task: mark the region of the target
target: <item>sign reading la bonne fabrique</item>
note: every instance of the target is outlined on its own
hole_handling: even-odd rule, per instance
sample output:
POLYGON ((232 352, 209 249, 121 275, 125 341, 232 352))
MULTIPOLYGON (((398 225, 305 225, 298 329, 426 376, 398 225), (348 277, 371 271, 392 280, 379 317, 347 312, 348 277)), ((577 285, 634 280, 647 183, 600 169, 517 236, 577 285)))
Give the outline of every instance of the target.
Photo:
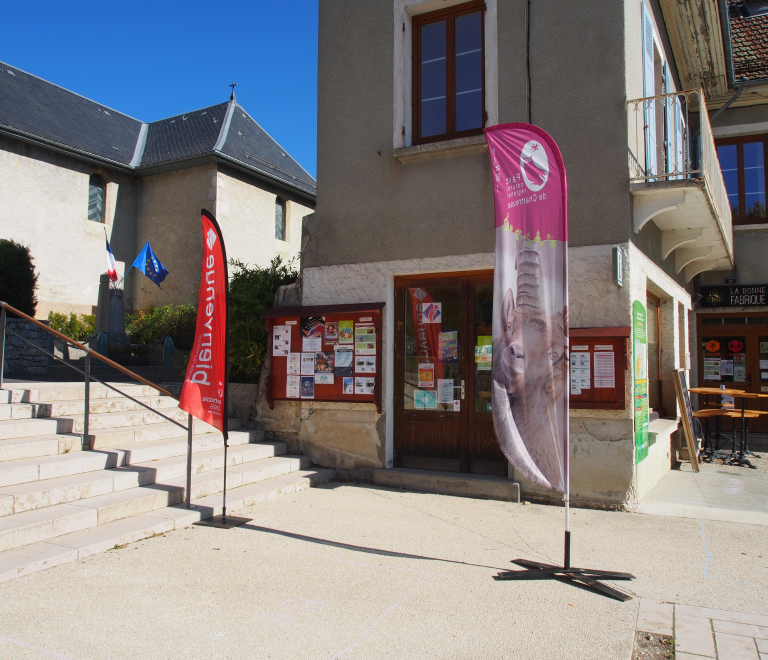
POLYGON ((768 306, 768 285, 731 285, 729 286, 702 286, 699 291, 702 296, 700 304, 703 308, 738 307, 768 306))

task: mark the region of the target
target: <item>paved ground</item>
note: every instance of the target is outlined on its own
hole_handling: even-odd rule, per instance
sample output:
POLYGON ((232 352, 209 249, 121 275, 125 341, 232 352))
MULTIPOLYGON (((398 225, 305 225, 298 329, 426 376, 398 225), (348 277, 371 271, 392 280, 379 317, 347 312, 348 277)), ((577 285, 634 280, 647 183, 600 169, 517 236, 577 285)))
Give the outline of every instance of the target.
POLYGON ((638 512, 661 515, 768 525, 768 473, 765 469, 768 459, 763 452, 760 459, 751 459, 759 468, 754 470, 746 467, 723 465, 721 461, 714 463, 700 463, 700 473, 693 473, 690 463, 683 463, 678 470, 673 470, 666 474, 659 483, 639 505, 638 512))
MULTIPOLYGON (((254 519, 251 525, 230 530, 197 527, 181 530, 0 585, 0 657, 25 659, 172 658, 206 659, 465 658, 630 659, 640 599, 618 602, 557 582, 494 582, 492 576, 516 556, 561 561, 563 509, 379 489, 346 483, 332 483, 244 510, 254 519)), ((754 614, 768 613, 768 530, 765 526, 624 513, 576 510, 572 517, 574 565, 635 572, 637 580, 629 584, 634 595, 652 600, 754 614)))

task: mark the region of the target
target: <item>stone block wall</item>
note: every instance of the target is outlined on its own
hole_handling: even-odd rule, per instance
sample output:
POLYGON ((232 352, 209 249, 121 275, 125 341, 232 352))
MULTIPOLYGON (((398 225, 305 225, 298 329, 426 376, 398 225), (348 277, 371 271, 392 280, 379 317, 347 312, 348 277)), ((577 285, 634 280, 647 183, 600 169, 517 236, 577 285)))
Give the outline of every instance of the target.
MULTIPOLYGON (((4 358, 4 373, 21 374, 47 374, 48 356, 16 336, 6 332, 4 358)), ((49 345, 49 335, 46 331, 23 319, 6 319, 7 328, 31 341, 40 348, 47 350, 49 345)))

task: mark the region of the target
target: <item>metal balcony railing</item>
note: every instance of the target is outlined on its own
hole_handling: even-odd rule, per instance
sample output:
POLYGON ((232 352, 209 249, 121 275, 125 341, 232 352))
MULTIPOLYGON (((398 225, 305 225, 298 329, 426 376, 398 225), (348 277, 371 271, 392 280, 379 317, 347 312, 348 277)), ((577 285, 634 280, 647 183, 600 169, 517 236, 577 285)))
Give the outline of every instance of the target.
POLYGON ((673 182, 688 179, 698 179, 705 189, 712 212, 716 220, 728 253, 732 257, 732 215, 726 189, 720 168, 703 90, 699 89, 671 93, 627 101, 630 127, 628 148, 630 177, 630 183, 648 183, 673 182), (693 107, 698 111, 699 126, 698 131, 691 131, 688 115, 693 107))

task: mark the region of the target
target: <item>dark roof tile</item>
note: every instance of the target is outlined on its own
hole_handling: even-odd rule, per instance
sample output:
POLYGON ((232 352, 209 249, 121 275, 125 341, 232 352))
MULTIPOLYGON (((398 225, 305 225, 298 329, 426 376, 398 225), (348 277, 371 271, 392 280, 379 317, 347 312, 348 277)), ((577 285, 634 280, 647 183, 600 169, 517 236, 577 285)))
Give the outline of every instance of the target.
POLYGON ((141 126, 141 122, 37 77, 0 62, 0 124, 19 131, 124 165, 129 165, 133 157, 141 126))

